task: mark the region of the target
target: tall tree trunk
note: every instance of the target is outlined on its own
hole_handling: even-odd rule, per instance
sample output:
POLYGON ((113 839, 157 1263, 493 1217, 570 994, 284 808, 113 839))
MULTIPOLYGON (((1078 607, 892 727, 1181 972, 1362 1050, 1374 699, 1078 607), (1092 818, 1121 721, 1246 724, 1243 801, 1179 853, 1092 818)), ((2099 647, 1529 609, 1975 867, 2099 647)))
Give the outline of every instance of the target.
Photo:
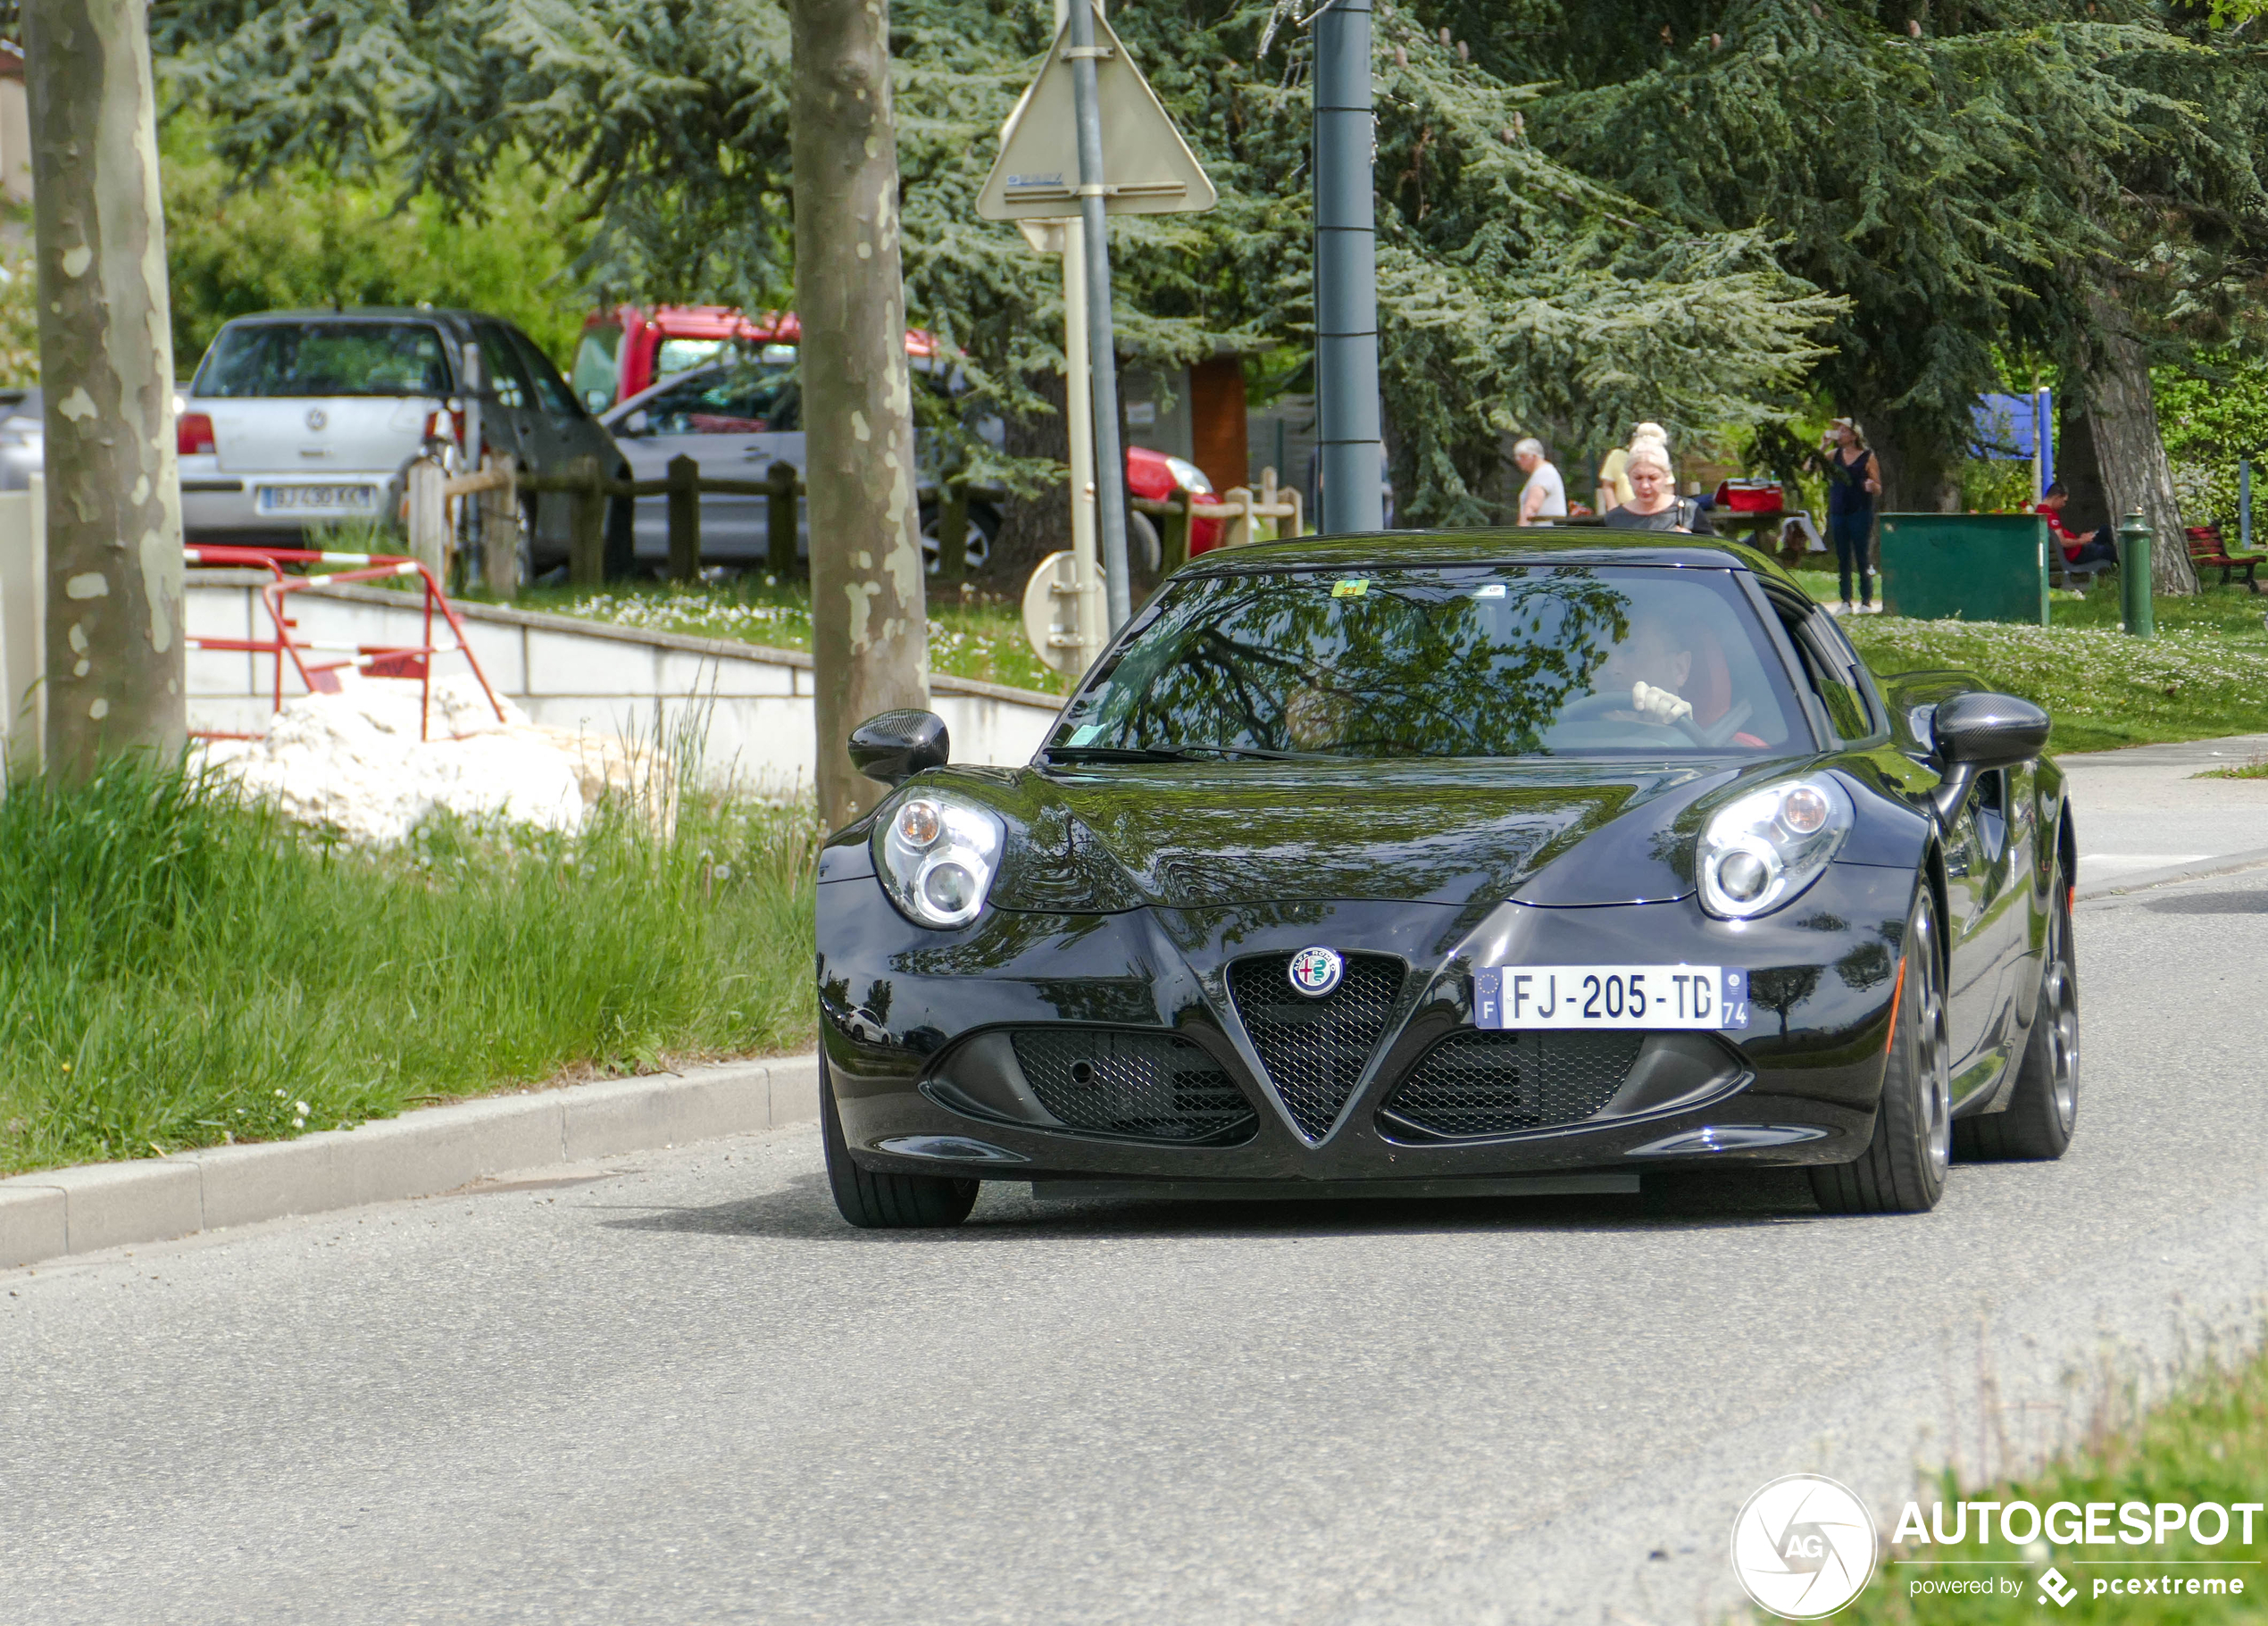
POLYGON ((2189 596, 2197 591, 2156 413, 2147 354, 2122 314, 2108 301, 2098 296, 2090 301, 2099 330, 2089 348, 2085 410, 2114 527, 2138 509, 2153 531, 2153 585, 2157 593, 2189 596))
POLYGON ((70 779, 91 776, 103 758, 140 749, 174 755, 186 741, 182 615, 183 557, 172 408, 173 363, 153 81, 144 4, 138 0, 24 0, 29 105, 31 129, 46 476, 46 750, 50 769, 70 779))
POLYGON ((1961 508, 1956 449, 1947 445, 1935 425, 1919 421, 1914 415, 1882 412, 1861 417, 1858 421, 1877 459, 1882 487, 1874 506, 1880 513, 1954 513, 1961 508))
POLYGON ((926 622, 899 242, 898 175, 890 88, 888 0, 789 0, 794 74, 791 111, 796 290, 808 479, 820 812, 830 827, 841 827, 877 805, 885 789, 851 767, 847 732, 875 712, 928 705, 926 622))
POLYGON ((2063 518, 2070 529, 2083 533, 2114 524, 2120 516, 2113 513, 2104 486, 2095 445, 2090 414, 2077 400, 2068 396, 2059 404, 2054 479, 2064 486, 2069 496, 2063 518))

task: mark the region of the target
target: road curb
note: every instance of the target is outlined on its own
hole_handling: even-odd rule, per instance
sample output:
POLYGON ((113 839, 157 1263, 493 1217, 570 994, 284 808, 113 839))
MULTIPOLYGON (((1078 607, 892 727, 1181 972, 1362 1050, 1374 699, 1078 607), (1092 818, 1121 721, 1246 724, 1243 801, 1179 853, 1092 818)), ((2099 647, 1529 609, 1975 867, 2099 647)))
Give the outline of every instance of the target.
POLYGON ((2076 892, 2077 901, 2084 902, 2184 881, 2212 877, 2268 865, 2268 847, 2223 855, 2080 886, 2076 892))
POLYGON ((818 1114, 817 1058, 807 1055, 722 1064, 689 1071, 478 1099, 285 1141, 204 1149, 165 1157, 46 1171, 0 1180, 0 1268, 300 1213, 310 1213, 447 1192, 485 1177, 816 1121, 818 1114))

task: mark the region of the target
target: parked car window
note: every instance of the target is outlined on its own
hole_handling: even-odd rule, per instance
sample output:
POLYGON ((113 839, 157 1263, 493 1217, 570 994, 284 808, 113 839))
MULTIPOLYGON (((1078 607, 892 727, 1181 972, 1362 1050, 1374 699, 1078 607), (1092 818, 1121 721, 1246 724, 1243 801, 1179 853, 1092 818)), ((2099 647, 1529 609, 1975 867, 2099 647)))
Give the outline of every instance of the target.
POLYGON ((1504 757, 1780 750, 1809 733, 1764 624, 1724 570, 1494 565, 1422 570, 1252 572, 1186 579, 1168 587, 1133 636, 1074 698, 1049 747, 1157 752, 1206 746, 1360 757, 1504 757))
POLYGON ((572 421, 583 416, 574 397, 550 359, 522 331, 513 328, 505 329, 533 390, 538 403, 547 414, 557 420, 572 421))
POLYGON ((664 337, 657 347, 655 364, 655 379, 665 379, 714 360, 721 354, 730 341, 721 338, 698 338, 664 337))
POLYGON ((646 433, 666 435, 740 434, 789 431, 799 428, 799 394, 792 368, 760 363, 738 364, 705 371, 666 388, 645 402, 646 433))
POLYGON ((213 398, 337 396, 444 396, 453 392, 454 382, 439 330, 426 323, 352 320, 329 321, 235 323, 221 329, 191 387, 195 395, 213 398))
POLYGON ((515 409, 528 407, 533 400, 533 389, 524 373, 521 362, 506 332, 495 323, 484 321, 474 324, 474 331, 480 348, 481 363, 492 395, 500 405, 515 409))
POLYGON ((609 324, 587 329, 581 336, 572 370, 571 386, 578 397, 593 411, 602 411, 613 404, 620 387, 620 354, 623 331, 619 325, 609 324))

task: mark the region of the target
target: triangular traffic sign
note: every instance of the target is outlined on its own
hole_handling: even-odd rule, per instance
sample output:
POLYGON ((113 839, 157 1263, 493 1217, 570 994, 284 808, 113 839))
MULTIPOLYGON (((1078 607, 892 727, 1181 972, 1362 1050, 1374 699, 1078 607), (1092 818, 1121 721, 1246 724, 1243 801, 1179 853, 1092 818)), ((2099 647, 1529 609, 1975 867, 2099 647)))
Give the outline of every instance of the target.
MULTIPOLYGON (((1095 19, 1096 81, 1104 162, 1106 212, 1118 214, 1208 211, 1218 201, 1215 189, 1121 42, 1097 11, 1095 19)), ((1067 18, 1037 79, 1029 87, 1003 131, 1002 149, 980 195, 976 210, 982 219, 1003 220, 1066 217, 1079 213, 1078 149, 1067 18)))

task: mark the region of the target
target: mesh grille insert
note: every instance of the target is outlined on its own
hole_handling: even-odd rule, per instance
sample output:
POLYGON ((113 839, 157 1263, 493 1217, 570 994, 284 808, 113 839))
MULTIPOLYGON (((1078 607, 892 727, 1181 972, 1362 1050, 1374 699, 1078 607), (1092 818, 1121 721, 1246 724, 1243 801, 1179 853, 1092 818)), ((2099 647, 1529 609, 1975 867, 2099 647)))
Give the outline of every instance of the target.
POLYGON ((1629 1074, 1647 1036, 1639 1032, 1468 1031, 1451 1036, 1430 1050, 1382 1108, 1382 1115, 1393 1122, 1445 1138, 1479 1138, 1574 1122, 1591 1116, 1613 1098, 1629 1074))
POLYGON ((1324 998, 1311 998, 1298 993, 1288 981, 1289 954, 1242 960, 1230 969, 1230 987, 1236 1007, 1280 1097, 1308 1139, 1319 1139, 1328 1131, 1378 1044, 1405 973, 1402 961, 1385 955, 1347 955, 1341 984, 1324 998))
POLYGON ((1257 1113, 1223 1070, 1199 1046, 1174 1035, 1050 1026, 1013 1032, 1012 1045, 1031 1089, 1050 1112, 1072 1128, 1140 1138, 1188 1142, 1236 1139, 1256 1125, 1257 1113))

